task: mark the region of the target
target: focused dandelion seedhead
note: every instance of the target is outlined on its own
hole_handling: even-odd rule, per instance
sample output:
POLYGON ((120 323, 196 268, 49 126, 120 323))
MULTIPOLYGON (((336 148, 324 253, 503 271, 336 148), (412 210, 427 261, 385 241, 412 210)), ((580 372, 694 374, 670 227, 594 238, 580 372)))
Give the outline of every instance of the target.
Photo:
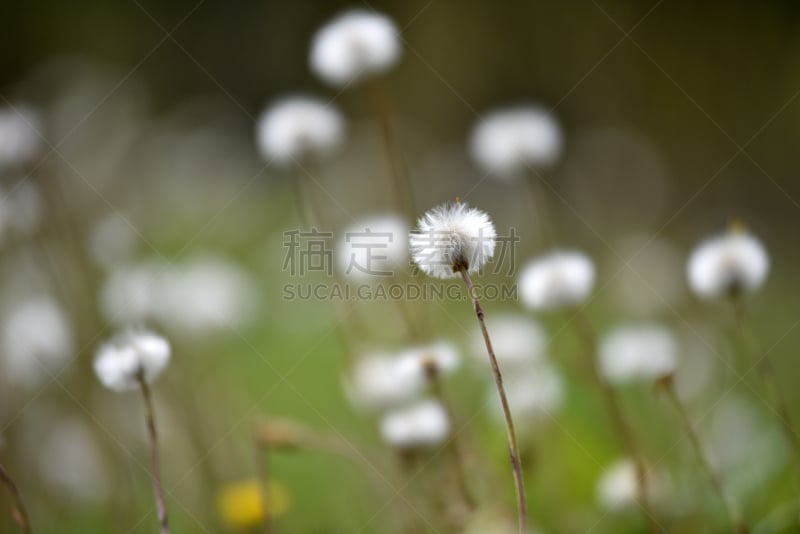
POLYGON ((495 177, 512 177, 521 173, 529 166, 538 167, 552 165, 561 154, 563 141, 561 130, 558 124, 550 114, 544 110, 531 107, 522 107, 492 113, 481 120, 474 128, 470 142, 470 151, 473 158, 484 171, 495 177))
POLYGON ((399 217, 392 215, 363 218, 347 228, 339 244, 338 255, 340 270, 348 276, 358 279, 366 279, 370 277, 383 277, 392 275, 407 265, 408 251, 406 237, 409 231, 408 225, 399 217))
POLYGON ((411 449, 428 447, 438 445, 447 438, 450 426, 446 411, 438 401, 426 400, 410 406, 387 413, 380 422, 380 432, 385 442, 394 447, 402 449, 411 449))
POLYGON ((701 298, 711 299, 753 292, 762 285, 769 271, 769 258, 763 245, 756 237, 749 233, 741 225, 735 225, 725 234, 708 240, 697 247, 692 253, 688 262, 687 271, 690 288, 701 298))
POLYGON ((552 310, 561 309, 578 305, 587 298, 593 287, 595 276, 594 266, 590 258, 581 252, 573 251, 557 251, 532 261, 523 270, 519 279, 520 297, 524 305, 533 310, 552 310))
POLYGON ((677 341, 671 331, 659 324, 620 326, 610 332, 601 340, 599 348, 599 369, 603 377, 610 383, 622 383, 639 380, 656 380, 674 375, 676 369, 678 349, 677 341))
POLYGON ((290 97, 276 102, 261 115, 258 121, 256 134, 258 147, 265 160, 288 165, 306 158, 317 158, 327 156, 338 148, 344 136, 345 122, 339 112, 329 105, 314 99, 303 97, 290 97))
POLYGON ((470 273, 478 272, 493 256, 496 243, 496 230, 489 216, 484 212, 461 202, 443 204, 432 209, 419 219, 417 229, 410 234, 410 247, 412 258, 422 271, 430 276, 443 279, 456 278, 461 270, 470 273))
MULTIPOLYGON (((519 315, 500 315, 487 320, 495 339, 493 344, 498 362, 505 368, 512 367, 516 368, 538 363, 543 360, 546 347, 546 335, 540 324, 530 318, 519 315)), ((484 339, 480 329, 476 329, 471 342, 473 352, 483 363, 486 359, 484 339)))
POLYGON ((385 72, 397 63, 402 53, 398 32, 392 20, 381 14, 364 10, 354 10, 338 16, 321 28, 313 38, 310 56, 310 65, 313 72, 326 82, 335 86, 342 86, 385 72))
POLYGON ((118 392, 136 389, 140 386, 139 380, 143 379, 146 383, 152 383, 165 368, 169 361, 171 353, 170 344, 162 337, 149 331, 135 331, 131 330, 119 334, 110 341, 100 347, 95 357, 94 366, 95 373, 102 384, 108 388, 118 392))

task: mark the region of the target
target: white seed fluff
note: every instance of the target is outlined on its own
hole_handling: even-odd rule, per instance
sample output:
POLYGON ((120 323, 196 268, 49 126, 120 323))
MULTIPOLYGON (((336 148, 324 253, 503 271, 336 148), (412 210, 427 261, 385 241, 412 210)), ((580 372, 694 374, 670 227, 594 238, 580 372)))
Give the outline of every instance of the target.
POLYGON ((99 380, 105 387, 118 392, 139 388, 138 377, 141 375, 147 383, 151 383, 166 367, 170 359, 171 351, 168 341, 159 335, 146 331, 126 331, 116 336, 101 347, 96 354, 94 362, 94 370, 99 380))
MULTIPOLYGON (((545 363, 532 366, 522 367, 504 375, 504 385, 510 408, 514 417, 523 419, 529 423, 533 420, 548 421, 564 402, 565 390, 563 379, 555 368, 545 363)), ((487 393, 494 408, 493 413, 499 421, 503 421, 503 413, 496 389, 493 385, 487 393)))
POLYGON ((606 469, 597 483, 596 494, 598 502, 603 509, 615 511, 635 506, 638 496, 638 488, 636 470, 634 462, 628 459, 622 459, 614 463, 606 469))
POLYGON ((397 357, 399 366, 408 367, 410 373, 416 373, 420 375, 419 381, 424 381, 426 372, 430 368, 441 374, 448 374, 456 370, 460 364, 460 359, 458 351, 454 345, 446 341, 439 341, 428 345, 412 347, 404 350, 399 353, 397 357))
POLYGON ((12 108, 11 106, 0 107, 0 167, 18 165, 30 160, 36 153, 40 145, 40 137, 37 131, 40 127, 40 120, 38 114, 29 108, 25 107, 12 108))
POLYGON ((324 81, 332 85, 341 87, 361 79, 387 71, 400 59, 402 51, 399 40, 399 34, 393 22, 387 16, 363 10, 353 10, 340 15, 318 30, 313 39, 310 56, 310 64, 312 71, 324 81))
POLYGON ((393 215, 382 215, 362 219, 347 227, 340 240, 337 255, 341 272, 347 276, 359 279, 379 278, 393 275, 407 266, 408 256, 407 238, 409 231, 408 225, 400 217, 393 215))
POLYGON ((757 238, 746 232, 734 230, 705 242, 698 246, 692 253, 688 262, 687 271, 690 288, 700 297, 711 299, 731 294, 738 291, 749 292, 755 291, 763 284, 769 269, 769 259, 765 248, 757 238))
POLYGON ((587 298, 594 284, 595 274, 594 266, 590 258, 581 252, 573 251, 556 251, 530 262, 523 270, 519 279, 519 285, 520 297, 524 305, 533 310, 553 310, 577 305, 587 298))
POLYGON ((475 126, 470 141, 470 151, 473 158, 484 171, 495 177, 512 177, 524 171, 528 166, 539 167, 553 164, 561 154, 563 141, 560 126, 546 110, 530 107, 521 107, 514 109, 494 112, 488 115, 475 126))
POLYGON ((617 327, 604 336, 600 343, 598 355, 601 375, 610 383, 622 383, 639 380, 654 380, 674 374, 677 364, 678 346, 675 336, 664 326, 653 324, 629 325, 617 327))
POLYGON ((340 113, 331 106, 317 100, 305 97, 289 97, 276 102, 261 114, 257 124, 256 138, 258 147, 265 160, 287 165, 307 157, 323 157, 330 154, 339 147, 344 136, 345 122, 340 113))
MULTIPOLYGON (((539 323, 525 316, 508 314, 495 316, 487 318, 487 325, 492 334, 492 342, 497 361, 504 370, 507 366, 520 367, 538 363, 543 360, 547 342, 545 331, 539 323)), ((484 364, 486 363, 486 353, 485 342, 480 328, 476 327, 471 340, 472 353, 484 364)))
POLYGON ((410 406, 387 413, 380 422, 380 433, 385 442, 395 447, 403 449, 417 448, 434 446, 444 441, 448 435, 450 424, 444 409, 439 402, 431 400, 425 400, 410 406))
POLYGON ((356 362, 346 386, 349 397, 358 408, 373 411, 384 410, 407 402, 414 398, 424 386, 424 375, 420 372, 419 365, 411 365, 406 361, 402 361, 392 354, 380 353, 362 358, 356 362))
POLYGON ((409 242, 412 258, 422 271, 430 276, 444 279, 457 277, 459 269, 467 269, 469 273, 477 272, 493 257, 496 243, 496 230, 489 216, 483 211, 470 207, 463 202, 443 204, 430 210, 419 219, 417 229, 411 233, 409 242))

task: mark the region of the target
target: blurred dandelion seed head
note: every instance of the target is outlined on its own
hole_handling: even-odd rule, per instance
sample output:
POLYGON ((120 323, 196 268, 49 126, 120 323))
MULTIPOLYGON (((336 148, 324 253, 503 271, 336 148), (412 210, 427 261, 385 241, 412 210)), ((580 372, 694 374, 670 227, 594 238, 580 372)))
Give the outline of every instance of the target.
POLYGON ((257 146, 265 160, 288 166, 308 158, 321 158, 329 155, 337 149, 343 140, 345 129, 345 121, 338 111, 330 105, 318 100, 300 96, 286 98, 276 102, 263 112, 258 121, 256 135, 257 146))
POLYGON ((563 138, 560 126, 552 116, 544 110, 532 106, 492 112, 480 120, 473 130, 469 146, 472 157, 485 173, 498 178, 511 178, 524 173, 528 167, 550 166, 556 162, 562 152, 563 138))
POLYGON ((639 325, 625 325, 614 328, 601 339, 598 351, 599 369, 604 379, 612 383, 622 383, 640 380, 644 381, 657 379, 673 375, 677 366, 678 348, 677 341, 673 333, 665 327, 657 324, 641 324, 639 325))
POLYGON ((758 289, 763 283, 769 271, 769 258, 765 248, 759 239, 745 231, 730 231, 722 235, 708 240, 701 244, 692 252, 687 265, 687 271, 690 288, 701 298, 712 299, 734 294, 739 292, 750 293, 758 289))
POLYGON ((402 449, 426 448, 440 444, 445 440, 449 432, 450 424, 445 409, 438 401, 430 400, 424 400, 411 405, 391 411, 384 415, 380 423, 380 432, 382 437, 387 444, 402 449))
POLYGON ((338 16, 319 29, 312 41, 310 56, 310 66, 313 72, 329 85, 341 87, 387 71, 398 62, 402 54, 398 31, 392 20, 385 16, 374 12, 363 10, 353 10, 338 16))
POLYGON ((592 290, 595 278, 595 268, 590 258, 581 252, 564 250, 550 253, 542 257, 532 260, 522 271, 519 278, 519 285, 520 297, 524 305, 533 310, 539 310, 543 311, 561 309, 578 305, 586 299, 592 290))
MULTIPOLYGON (((492 343, 498 362, 504 369, 508 366, 519 367, 540 363, 544 360, 544 356, 547 345, 547 338, 543 327, 536 321, 523 315, 505 314, 499 314, 486 318, 487 325, 492 334, 492 343)), ((482 363, 486 363, 486 351, 484 338, 478 326, 471 337, 471 350, 476 359, 482 363)))

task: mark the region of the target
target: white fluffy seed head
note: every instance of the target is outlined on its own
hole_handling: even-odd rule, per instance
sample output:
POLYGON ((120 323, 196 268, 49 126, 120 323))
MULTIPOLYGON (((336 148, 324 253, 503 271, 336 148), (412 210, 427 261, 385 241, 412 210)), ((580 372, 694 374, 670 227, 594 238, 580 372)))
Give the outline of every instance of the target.
POLYGON ((425 400, 404 408, 387 413, 380 422, 380 433, 385 442, 392 446, 403 449, 423 448, 438 445, 446 439, 450 426, 445 410, 439 402, 431 400, 425 400))
POLYGON ((642 325, 629 325, 617 327, 604 336, 599 345, 599 369, 603 377, 610 383, 622 383, 640 380, 655 380, 674 374, 677 364, 678 344, 672 332, 663 326, 654 324, 644 324, 642 325))
POLYGON ((430 344, 412 347, 393 353, 380 353, 360 359, 354 367, 351 378, 346 385, 351 400, 360 408, 370 411, 381 411, 405 404, 416 398, 425 387, 428 373, 432 371, 442 375, 446 375, 456 370, 460 364, 460 356, 455 346, 446 341, 439 341, 430 344))
POLYGON ((735 229, 723 235, 708 240, 697 247, 690 256, 687 267, 688 278, 691 289, 700 297, 710 299, 717 298, 742 292, 747 293, 755 291, 763 284, 769 269, 769 259, 765 248, 756 237, 740 229, 735 229))
POLYGON ((262 113, 257 124, 256 138, 258 147, 265 160, 287 165, 307 157, 323 157, 329 155, 339 147, 344 135, 345 121, 338 111, 331 106, 317 100, 305 97, 289 97, 276 102, 262 113))
POLYGON ((327 83, 340 87, 359 80, 382 73, 390 69, 401 58, 402 50, 399 41, 399 34, 393 22, 386 16, 364 10, 353 10, 340 15, 321 28, 313 38, 310 56, 310 64, 312 71, 327 83))
POLYGON ((170 345, 166 339, 152 332, 130 330, 117 335, 99 349, 94 360, 94 370, 101 383, 108 388, 118 392, 139 388, 138 378, 140 376, 148 383, 152 383, 168 364, 171 353, 170 345))
POLYGON ((484 171, 495 177, 512 177, 521 173, 529 166, 538 167, 552 165, 561 154, 563 141, 561 129, 553 117, 544 110, 532 107, 522 107, 490 113, 475 126, 470 141, 470 151, 473 158, 484 171))
POLYGON ((460 357, 458 351, 454 345, 445 341, 439 341, 432 344, 421 346, 412 347, 400 352, 397 357, 398 361, 398 365, 408 368, 410 372, 420 375, 419 381, 423 381, 427 372, 431 371, 440 374, 448 374, 456 370, 460 364, 460 357))
POLYGON ((352 374, 346 385, 349 396, 357 407, 370 411, 381 411, 409 401, 417 395, 424 385, 424 378, 416 365, 410 365, 391 354, 383 353, 368 356, 357 361, 353 369, 352 374))
POLYGON ((36 130, 40 128, 40 122, 38 114, 29 108, 25 107, 17 107, 5 106, 0 108, 0 167, 19 165, 24 163, 37 153, 40 143, 40 137, 36 130))
POLYGON ((72 355, 74 348, 74 338, 69 319, 62 307, 51 297, 43 295, 29 298, 14 304, 3 319, 2 330, 2 355, 5 359, 0 361, 0 369, 9 382, 25 387, 38 384, 50 377, 52 373, 72 355))
POLYGON ((407 266, 408 254, 407 238, 409 231, 408 225, 400 217, 393 215, 384 215, 365 218, 348 227, 339 243, 338 258, 341 271, 350 277, 363 280, 373 277, 390 276, 399 270, 407 266))
POLYGON ((587 298, 594 284, 595 274, 594 266, 590 258, 581 252, 573 251, 556 251, 545 256, 534 260, 525 267, 520 276, 519 281, 520 297, 524 305, 533 310, 553 310, 577 305, 587 298))
MULTIPOLYGON (((515 368, 539 363, 543 360, 547 342, 545 331, 539 323, 525 316, 508 314, 495 316, 487 318, 487 326, 492 335, 492 342, 494 351, 499 364, 505 370, 509 365, 515 368)), ((480 329, 476 327, 471 340, 471 346, 474 356, 482 362, 487 362, 487 356, 484 339, 480 329)))
MULTIPOLYGON (((528 423, 538 420, 547 422, 563 403, 565 396, 565 389, 562 377, 554 367, 546 364, 540 364, 518 368, 510 373, 504 374, 504 386, 513 417, 523 419, 528 423)), ((493 413, 499 422, 503 420, 503 412, 495 387, 490 387, 488 393, 490 400, 494 407, 493 413)))
MULTIPOLYGON (((640 497, 636 466, 633 460, 626 458, 622 458, 613 463, 603 472, 596 485, 596 498, 599 505, 610 512, 618 512, 635 508, 640 497)), ((649 499, 656 505, 664 503, 670 492, 671 486, 670 479, 664 471, 651 469, 647 473, 645 490, 649 499)))
POLYGON ((430 210, 419 219, 417 229, 411 233, 409 242, 412 258, 422 271, 431 276, 444 279, 457 277, 460 270, 465 269, 470 273, 479 271, 493 256, 496 243, 496 230, 489 216, 484 212, 460 202, 443 204, 430 210))

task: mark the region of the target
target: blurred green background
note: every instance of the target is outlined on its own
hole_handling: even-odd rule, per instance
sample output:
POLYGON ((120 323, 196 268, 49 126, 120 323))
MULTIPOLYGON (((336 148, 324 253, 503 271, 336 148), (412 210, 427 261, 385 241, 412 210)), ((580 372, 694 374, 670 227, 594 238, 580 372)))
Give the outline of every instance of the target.
MULTIPOLYGON (((282 301, 284 230, 300 227, 286 173, 263 166, 253 143, 254 119, 272 99, 299 92, 332 99, 350 121, 347 145, 317 176, 338 202, 316 191, 326 228, 338 231, 355 217, 389 209, 388 171, 365 96, 358 88, 337 93, 318 82, 308 70, 309 38, 321 24, 352 4, 337 2, 208 2, 33 2, 5 4, 0 22, 5 53, 0 56, 0 104, 28 105, 39 112, 44 140, 33 162, 2 174, 3 192, 29 179, 41 194, 41 224, 31 237, 4 239, 2 261, 4 318, 20 296, 44 291, 55 296, 69 316, 74 338, 72 358, 30 386, 0 378, 0 458, 25 492, 36 532, 152 532, 156 524, 152 508, 140 400, 136 395, 117 396, 99 386, 90 367, 95 348, 115 330, 98 306, 108 271, 91 260, 90 243, 98 220, 122 214, 135 230, 133 259, 183 264, 197 257, 225 257, 246 274, 255 311, 242 324, 199 332, 163 327, 175 348, 171 366, 155 386, 169 511, 175 532, 225 532, 213 505, 219 486, 254 474, 253 421, 259 413, 286 416, 366 443, 389 474, 400 470, 389 451, 381 450, 373 421, 351 408, 341 387, 346 360, 329 303, 282 301), (69 474, 54 482, 42 474, 72 462, 99 490, 81 496, 69 474), (53 432, 65 425, 76 439, 72 449, 59 446, 53 432)), ((796 382, 800 313, 797 236, 800 220, 800 152, 800 10, 795 2, 478 2, 412 0, 369 4, 395 19, 405 41, 403 60, 383 79, 419 211, 458 196, 490 213, 500 230, 518 228, 517 265, 545 249, 518 184, 485 179, 465 155, 469 132, 480 115, 497 106, 531 101, 551 110, 564 128, 565 150, 560 163, 544 174, 545 192, 559 243, 588 251, 598 265, 598 290, 587 311, 599 331, 628 320, 664 321, 680 335, 689 357, 706 358, 712 370, 689 406, 699 428, 709 428, 723 400, 739 403, 730 441, 746 443, 743 464, 727 474, 745 513, 763 532, 792 531, 786 512, 796 501, 786 448, 778 438, 759 448, 750 437, 775 434, 776 425, 763 388, 752 372, 741 384, 736 377, 749 368, 730 308, 698 302, 685 287, 685 259, 695 243, 739 217, 764 241, 773 262, 768 283, 750 302, 756 332, 777 368, 794 417, 799 418, 796 382)), ((528 480, 533 523, 544 532, 639 532, 644 527, 637 513, 607 514, 595 504, 595 480, 621 453, 600 408, 600 395, 579 377, 580 347, 558 315, 541 317, 551 338, 548 353, 567 378, 567 400, 555 419, 540 425, 528 480)), ((286 487, 292 504, 276 525, 280 532, 394 532, 388 485, 377 491, 353 463, 323 455, 295 453, 271 456, 273 476, 286 487)), ((680 498, 664 523, 674 532, 716 532, 725 529, 724 513, 696 471, 693 457, 670 406, 648 387, 631 387, 622 394, 647 456, 669 470, 680 498)), ((484 411, 485 368, 468 360, 449 385, 468 435, 470 454, 495 467, 498 503, 511 503, 503 430, 484 411)), ((346 329, 353 345, 399 347, 411 341, 392 303, 357 302, 346 329)), ((467 351, 475 326, 469 305, 446 303, 416 303, 412 309, 430 319, 430 331, 467 351)), ((408 500, 435 500, 443 453, 416 477, 399 473, 397 487, 408 500)), ((488 302, 486 314, 523 311, 517 302, 488 302)), ((16 528, 3 512, 0 531, 16 528)))

